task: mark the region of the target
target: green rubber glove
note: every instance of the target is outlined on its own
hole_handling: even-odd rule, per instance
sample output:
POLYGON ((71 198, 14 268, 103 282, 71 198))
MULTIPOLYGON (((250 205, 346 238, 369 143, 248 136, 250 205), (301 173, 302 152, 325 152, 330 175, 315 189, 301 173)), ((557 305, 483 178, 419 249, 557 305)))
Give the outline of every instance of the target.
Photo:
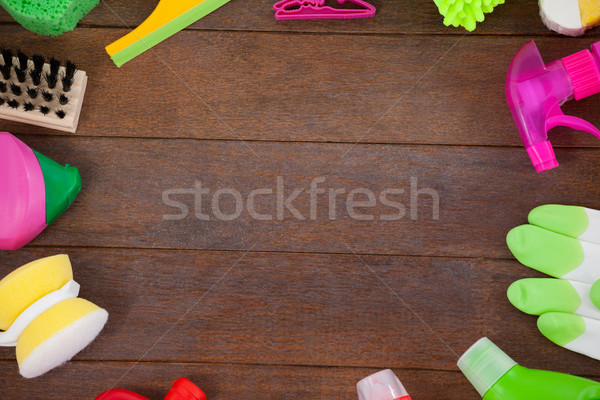
POLYGON ((517 308, 526 313, 539 316, 538 327, 541 333, 557 345, 593 358, 600 360, 600 211, 575 206, 545 205, 532 210, 528 219, 530 224, 517 227, 510 231, 507 236, 508 247, 516 258, 525 265, 555 278, 525 279, 514 282, 509 288, 507 294, 509 301, 517 308))

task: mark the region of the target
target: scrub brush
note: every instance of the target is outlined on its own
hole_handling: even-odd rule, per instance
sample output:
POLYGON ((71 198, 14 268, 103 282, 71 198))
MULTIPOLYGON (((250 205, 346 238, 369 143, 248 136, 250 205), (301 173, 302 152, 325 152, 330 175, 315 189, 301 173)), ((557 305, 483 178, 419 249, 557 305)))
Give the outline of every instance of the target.
POLYGON ((77 127, 87 82, 87 77, 85 71, 79 71, 74 63, 67 61, 65 66, 61 66, 61 61, 51 58, 48 64, 43 56, 35 55, 30 59, 26 54, 19 52, 15 55, 11 50, 1 49, 0 80, 0 118, 74 133, 77 127))
POLYGON ((91 302, 78 297, 79 286, 73 279, 73 273, 68 255, 57 255, 32 262, 16 270, 0 281, 0 331, 0 346, 12 347, 16 345, 16 355, 21 375, 26 378, 38 377, 68 361, 93 341, 103 328, 108 318, 108 313, 91 302))
POLYGON ((476 22, 484 22, 484 13, 491 13, 498 4, 504 4, 505 0, 434 0, 440 12, 444 17, 444 25, 449 26, 451 25, 455 27, 462 26, 468 31, 473 31, 476 27, 476 22))

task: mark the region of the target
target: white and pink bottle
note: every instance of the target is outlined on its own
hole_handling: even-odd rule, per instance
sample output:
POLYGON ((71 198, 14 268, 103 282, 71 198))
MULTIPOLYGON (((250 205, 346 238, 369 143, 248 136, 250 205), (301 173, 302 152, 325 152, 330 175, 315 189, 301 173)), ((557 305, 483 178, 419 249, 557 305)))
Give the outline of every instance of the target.
POLYGON ((361 380, 357 385, 359 400, 412 400, 400 381, 391 370, 387 369, 374 374, 361 380))

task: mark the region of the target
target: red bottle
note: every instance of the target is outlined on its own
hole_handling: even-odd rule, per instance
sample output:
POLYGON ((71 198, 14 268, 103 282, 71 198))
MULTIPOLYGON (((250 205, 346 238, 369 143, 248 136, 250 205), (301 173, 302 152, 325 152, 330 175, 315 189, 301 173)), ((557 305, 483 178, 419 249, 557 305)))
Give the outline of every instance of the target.
MULTIPOLYGON (((164 400, 206 400, 206 396, 202 390, 186 378, 179 378, 173 385, 171 389, 165 397, 164 400)), ((147 398, 130 391, 122 389, 112 389, 99 395, 95 400, 148 400, 147 398)))

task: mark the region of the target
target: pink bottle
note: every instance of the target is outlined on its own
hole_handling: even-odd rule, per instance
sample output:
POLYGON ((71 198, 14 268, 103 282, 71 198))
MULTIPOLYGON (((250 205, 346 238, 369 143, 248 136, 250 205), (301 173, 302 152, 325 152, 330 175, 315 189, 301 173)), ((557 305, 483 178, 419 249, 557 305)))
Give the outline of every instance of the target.
POLYGON ((16 250, 26 245, 37 236, 61 214, 69 207, 81 189, 81 179, 77 169, 68 165, 64 167, 30 148, 21 141, 9 133, 0 133, 0 250, 16 250))
POLYGON ((585 120, 564 114, 560 107, 567 101, 572 99, 579 100, 600 92, 600 41, 591 46, 591 51, 587 49, 553 62, 545 64, 534 42, 530 41, 518 51, 509 67, 506 82, 506 94, 508 103, 529 156, 538 173, 558 166, 552 146, 548 138, 548 130, 558 126, 564 126, 590 133, 600 138, 600 130, 585 120))
POLYGON ((387 369, 374 374, 361 380, 357 385, 359 400, 411 400, 407 392, 400 381, 391 370, 387 369))

